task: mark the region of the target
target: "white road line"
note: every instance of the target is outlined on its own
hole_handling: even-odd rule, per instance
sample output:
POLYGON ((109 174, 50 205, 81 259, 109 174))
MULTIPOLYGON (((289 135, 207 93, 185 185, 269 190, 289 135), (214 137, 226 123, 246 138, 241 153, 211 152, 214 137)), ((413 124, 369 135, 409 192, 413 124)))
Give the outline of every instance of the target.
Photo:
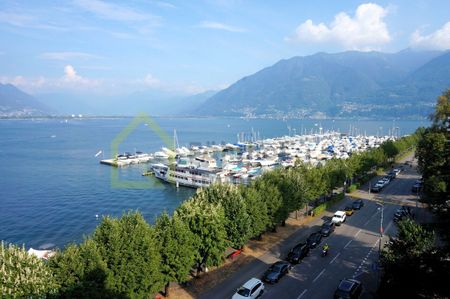
POLYGON ((303 292, 296 298, 299 299, 307 292, 307 289, 303 290, 303 292))
POLYGON ((371 216, 364 224, 365 227, 377 214, 381 211, 377 210, 376 213, 371 216))
POLYGON ((356 232, 355 236, 356 238, 361 231, 361 229, 359 229, 357 233, 356 232))
POLYGON ((313 284, 325 271, 325 269, 323 269, 316 277, 313 281, 313 284))
POLYGON ((350 244, 353 240, 350 240, 344 247, 345 250, 350 244))
POLYGON ((330 262, 329 264, 332 264, 337 258, 340 254, 339 252, 330 262))
POLYGON ((367 261, 368 258, 375 248, 379 241, 379 239, 378 239, 371 248, 363 259, 360 264, 355 271, 352 277, 354 278, 362 274, 363 270, 362 269, 364 265, 367 261))
POLYGON ((385 230, 385 233, 387 233, 387 232, 390 228, 391 227, 393 222, 391 221, 387 226, 385 230))

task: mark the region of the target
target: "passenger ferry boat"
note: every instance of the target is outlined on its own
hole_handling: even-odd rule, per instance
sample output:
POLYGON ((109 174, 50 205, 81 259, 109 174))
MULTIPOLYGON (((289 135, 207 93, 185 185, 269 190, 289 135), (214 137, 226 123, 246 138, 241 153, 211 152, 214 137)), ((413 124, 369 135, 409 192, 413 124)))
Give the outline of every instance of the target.
POLYGON ((216 161, 209 157, 198 157, 193 160, 183 158, 179 158, 175 163, 167 165, 162 163, 151 164, 150 168, 153 172, 156 178, 160 179, 166 182, 172 183, 178 186, 183 186, 195 188, 207 187, 216 182, 225 182, 225 177, 221 169, 216 167, 216 161))
POLYGON ((167 182, 172 183, 178 186, 183 186, 195 188, 207 187, 216 182, 222 182, 221 170, 216 168, 205 168, 193 166, 187 166, 175 164, 170 165, 166 165, 161 163, 151 164, 151 168, 156 178, 160 179, 167 182))

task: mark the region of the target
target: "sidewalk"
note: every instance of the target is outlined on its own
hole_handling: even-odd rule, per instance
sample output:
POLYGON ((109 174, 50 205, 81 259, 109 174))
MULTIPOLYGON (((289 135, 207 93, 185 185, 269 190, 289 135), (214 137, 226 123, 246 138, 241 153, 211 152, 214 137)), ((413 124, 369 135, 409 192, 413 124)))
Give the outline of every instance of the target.
POLYGON ((242 253, 238 256, 231 260, 227 260, 219 267, 212 269, 207 273, 202 273, 201 277, 191 279, 187 286, 181 286, 173 284, 170 291, 170 298, 177 298, 186 299, 203 297, 206 298, 209 291, 218 285, 229 279, 235 279, 232 274, 246 267, 252 271, 262 264, 270 264, 275 262, 274 256, 282 259, 294 245, 308 237, 310 233, 317 231, 324 219, 332 216, 337 207, 344 207, 351 198, 347 197, 336 203, 327 210, 318 216, 313 217, 309 216, 302 216, 298 219, 292 218, 288 218, 285 227, 279 226, 276 233, 268 232, 263 235, 261 240, 252 240, 247 243, 242 253), (255 267, 248 267, 253 262, 255 267))
POLYGON ((276 233, 270 232, 263 234, 262 240, 251 240, 245 245, 241 254, 232 259, 228 259, 219 267, 211 269, 208 273, 204 273, 198 278, 191 279, 190 285, 183 287, 176 284, 171 285, 170 298, 179 298, 181 299, 196 298, 205 292, 205 288, 210 289, 214 287, 230 277, 238 270, 244 266, 259 259, 260 261, 267 252, 279 252, 281 243, 288 239, 302 228, 306 228, 309 223, 319 217, 301 216, 297 219, 289 218, 286 222, 286 227, 279 226, 276 233))
MULTIPOLYGON (((269 264, 274 262, 273 256, 282 257, 298 240, 306 238, 312 231, 312 228, 316 225, 321 225, 323 218, 332 216, 332 212, 326 211, 320 215, 315 217, 305 216, 300 216, 299 219, 289 218, 286 222, 286 227, 279 226, 276 233, 269 232, 264 234, 261 240, 253 240, 248 242, 240 255, 231 260, 227 260, 219 267, 212 269, 207 273, 203 273, 199 278, 194 278, 190 280, 187 286, 180 286, 176 284, 171 284, 170 298, 179 298, 184 299, 197 298, 203 295, 216 286, 228 279, 232 279, 233 274, 247 265, 251 263, 264 262, 269 264)), ((369 183, 367 183, 351 194, 347 194, 343 200, 336 203, 328 209, 334 211, 339 206, 344 206, 347 201, 359 198, 369 200, 374 200, 374 194, 368 193, 369 183)), ((402 161, 409 160, 414 156, 412 154, 403 158, 402 161)), ((373 185, 380 177, 376 177, 371 180, 373 185)))

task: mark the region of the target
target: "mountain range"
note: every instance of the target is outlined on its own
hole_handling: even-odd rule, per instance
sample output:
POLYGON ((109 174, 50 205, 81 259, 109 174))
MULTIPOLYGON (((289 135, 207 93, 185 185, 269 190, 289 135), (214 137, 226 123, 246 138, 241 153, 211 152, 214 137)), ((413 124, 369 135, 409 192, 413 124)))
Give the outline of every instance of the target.
POLYGON ((252 75, 245 77, 208 99, 195 113, 201 115, 216 115, 283 117, 367 117, 371 118, 384 117, 422 117, 431 112, 437 96, 450 86, 450 52, 404 50, 397 53, 365 52, 351 51, 333 54, 319 53, 313 55, 282 60, 252 75))
POLYGON ((190 115, 195 116, 231 116, 285 118, 354 118, 422 118, 428 115, 433 109, 436 99, 445 89, 450 88, 450 51, 420 51, 404 50, 397 53, 365 52, 351 51, 331 54, 321 53, 282 60, 249 76, 242 78, 227 88, 220 91, 210 91, 191 96, 182 95, 167 91, 149 90, 136 91, 127 95, 103 96, 90 94, 60 93, 45 93, 34 96, 29 95, 10 84, 0 84, 0 117, 16 117, 77 114, 92 115, 133 115, 143 112, 156 116, 190 115))
POLYGON ((0 84, 0 117, 17 117, 38 116, 42 116, 52 114, 53 110, 32 96, 22 91, 16 87, 10 84, 0 84))

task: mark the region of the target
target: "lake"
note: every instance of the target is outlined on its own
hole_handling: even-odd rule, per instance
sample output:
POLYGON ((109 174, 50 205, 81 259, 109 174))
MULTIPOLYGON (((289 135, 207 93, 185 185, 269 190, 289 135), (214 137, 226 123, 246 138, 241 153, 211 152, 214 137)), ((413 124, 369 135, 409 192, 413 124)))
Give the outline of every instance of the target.
POLYGON ((428 125, 427 121, 365 121, 343 120, 292 120, 217 118, 153 118, 155 125, 144 122, 132 128, 132 118, 107 119, 67 118, 69 119, 0 120, 0 240, 35 248, 62 247, 71 242, 79 242, 96 228, 103 215, 119 216, 127 210, 139 210, 151 224, 163 210, 171 213, 185 200, 194 194, 195 190, 159 183, 154 178, 140 176, 147 168, 146 164, 134 165, 118 169, 99 164, 100 159, 111 157, 111 146, 117 145, 120 152, 133 151, 155 152, 163 146, 169 147, 161 135, 171 141, 175 128, 180 146, 188 146, 192 143, 208 144, 226 142, 236 142, 238 138, 247 138, 251 132, 263 138, 323 130, 338 130, 344 133, 350 132, 370 135, 385 134, 392 128, 400 135, 411 133, 418 127, 428 125), (118 171, 120 181, 148 181, 150 189, 116 188, 111 179, 111 171, 118 171))

